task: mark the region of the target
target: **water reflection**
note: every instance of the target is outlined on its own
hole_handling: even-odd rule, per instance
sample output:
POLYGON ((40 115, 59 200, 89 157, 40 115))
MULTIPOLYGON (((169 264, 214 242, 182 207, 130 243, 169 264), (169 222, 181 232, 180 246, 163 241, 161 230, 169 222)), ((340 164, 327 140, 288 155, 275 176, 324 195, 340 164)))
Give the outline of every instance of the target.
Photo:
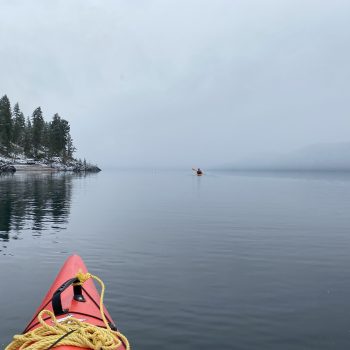
POLYGON ((18 174, 0 177, 0 241, 7 241, 10 239, 17 239, 21 231, 26 230, 33 230, 37 236, 41 231, 49 229, 65 229, 69 218, 72 192, 72 178, 76 175, 60 173, 52 174, 18 174))

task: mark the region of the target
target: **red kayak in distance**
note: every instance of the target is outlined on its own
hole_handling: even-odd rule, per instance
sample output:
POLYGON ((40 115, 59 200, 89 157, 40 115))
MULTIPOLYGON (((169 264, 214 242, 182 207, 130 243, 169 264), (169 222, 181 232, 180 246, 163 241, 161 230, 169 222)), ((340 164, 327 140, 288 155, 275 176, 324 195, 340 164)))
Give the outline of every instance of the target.
MULTIPOLYGON (((82 286, 75 285, 77 272, 88 273, 87 269, 82 259, 78 255, 73 255, 68 258, 58 274, 50 289, 37 310, 32 319, 25 329, 23 334, 30 332, 40 326, 37 316, 43 310, 49 310, 54 313, 58 321, 73 317, 85 322, 99 327, 106 328, 101 316, 100 307, 100 295, 92 279, 87 280, 82 286)), ((116 330, 116 326, 106 308, 104 306, 104 313, 111 329, 116 330)), ((56 346, 55 349, 60 350, 84 350, 84 348, 73 346, 56 346)), ((121 350, 127 349, 124 343, 116 349, 121 350)), ((52 320, 49 318, 45 322, 49 324, 52 320)))

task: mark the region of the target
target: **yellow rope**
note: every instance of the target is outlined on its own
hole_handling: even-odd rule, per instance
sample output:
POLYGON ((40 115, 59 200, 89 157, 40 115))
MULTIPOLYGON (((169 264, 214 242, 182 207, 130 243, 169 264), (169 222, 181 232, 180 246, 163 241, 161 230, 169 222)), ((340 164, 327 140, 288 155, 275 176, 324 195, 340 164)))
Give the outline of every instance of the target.
POLYGON ((46 350, 55 344, 52 348, 60 346, 72 346, 95 350, 116 350, 124 344, 127 350, 130 350, 130 345, 127 338, 119 332, 111 330, 103 310, 103 303, 105 288, 103 281, 97 277, 88 273, 84 274, 80 271, 76 276, 79 280, 79 285, 85 283, 90 277, 99 282, 102 288, 100 302, 100 310, 106 329, 83 322, 75 318, 68 318, 61 322, 58 322, 54 314, 48 310, 44 310, 39 313, 38 318, 41 326, 32 331, 22 335, 15 335, 12 342, 4 350, 46 350), (48 315, 51 319, 47 324, 44 320, 44 315, 48 315), (50 321, 54 325, 50 326, 50 321))

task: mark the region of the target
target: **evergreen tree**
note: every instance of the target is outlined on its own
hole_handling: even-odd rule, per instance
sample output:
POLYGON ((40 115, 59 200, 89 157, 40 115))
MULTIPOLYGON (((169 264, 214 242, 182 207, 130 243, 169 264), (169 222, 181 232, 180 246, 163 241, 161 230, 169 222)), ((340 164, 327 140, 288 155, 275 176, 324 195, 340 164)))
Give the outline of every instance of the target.
POLYGON ((50 141, 50 123, 46 122, 44 122, 44 124, 42 134, 42 145, 45 153, 45 157, 47 158, 49 157, 50 141))
MULTIPOLYGON (((70 129, 69 122, 63 119, 56 113, 53 117, 53 119, 50 125, 50 156, 58 156, 67 157, 67 147, 70 129)), ((70 147, 72 147, 71 150, 73 149, 73 145, 71 143, 70 147)))
POLYGON ((8 154, 11 150, 12 128, 12 119, 10 102, 7 96, 5 94, 0 100, 0 145, 4 147, 6 153, 8 154))
POLYGON ((73 154, 76 150, 76 149, 73 144, 73 140, 70 134, 68 134, 67 141, 67 158, 69 159, 73 159, 73 154))
POLYGON ((16 103, 13 109, 13 130, 12 139, 13 143, 22 147, 23 147, 24 142, 25 124, 25 118, 23 114, 20 110, 18 103, 16 103))
POLYGON ((73 144, 73 140, 70 134, 70 126, 68 121, 55 114, 50 123, 44 121, 42 111, 40 107, 36 108, 32 114, 31 118, 27 117, 26 120, 17 102, 14 106, 12 114, 11 110, 11 106, 8 98, 5 94, 0 100, 0 152, 7 154, 14 152, 21 152, 22 147, 25 156, 39 158, 44 157, 49 158, 53 156, 59 156, 65 161, 73 159, 73 154, 76 150, 73 144))
POLYGON ((32 141, 34 157, 37 158, 39 155, 39 151, 42 145, 42 140, 44 125, 44 121, 41 109, 40 107, 39 107, 34 110, 32 117, 32 141))
POLYGON ((29 117, 27 117, 26 125, 25 128, 23 145, 25 156, 30 157, 34 156, 33 155, 32 150, 32 126, 29 117))

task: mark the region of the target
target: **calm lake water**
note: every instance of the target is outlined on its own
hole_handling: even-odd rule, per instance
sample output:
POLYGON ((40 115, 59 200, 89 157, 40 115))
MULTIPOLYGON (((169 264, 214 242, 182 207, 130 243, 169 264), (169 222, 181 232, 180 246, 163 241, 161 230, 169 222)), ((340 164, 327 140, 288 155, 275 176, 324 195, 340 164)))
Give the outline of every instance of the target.
POLYGON ((100 276, 107 285, 106 303, 120 330, 127 335, 134 349, 150 350, 159 349, 279 349, 347 349, 350 343, 350 175, 321 173, 307 174, 288 173, 282 174, 213 172, 201 177, 195 177, 189 172, 106 172, 95 175, 81 176, 62 174, 19 174, 0 177, 0 309, 1 318, 0 337, 1 348, 9 342, 14 334, 22 330, 33 314, 64 261, 71 253, 78 253, 83 257, 91 272, 100 276))

